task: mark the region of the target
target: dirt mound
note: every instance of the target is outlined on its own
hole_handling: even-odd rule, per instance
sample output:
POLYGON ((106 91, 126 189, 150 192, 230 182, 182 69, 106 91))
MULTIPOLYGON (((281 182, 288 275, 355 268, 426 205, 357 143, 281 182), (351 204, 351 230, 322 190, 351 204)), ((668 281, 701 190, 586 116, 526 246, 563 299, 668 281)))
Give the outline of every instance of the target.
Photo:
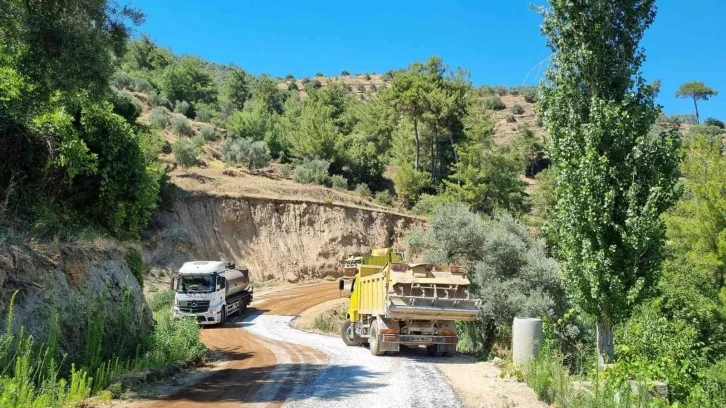
POLYGON ((341 263, 346 257, 368 252, 371 248, 398 245, 403 234, 415 225, 423 223, 420 219, 385 211, 303 200, 248 197, 193 196, 175 200, 172 211, 159 213, 154 222, 154 228, 145 232, 145 259, 150 265, 176 269, 184 262, 195 259, 221 259, 247 265, 254 278, 259 280, 276 278, 294 282, 307 277, 338 276, 342 273, 341 263))

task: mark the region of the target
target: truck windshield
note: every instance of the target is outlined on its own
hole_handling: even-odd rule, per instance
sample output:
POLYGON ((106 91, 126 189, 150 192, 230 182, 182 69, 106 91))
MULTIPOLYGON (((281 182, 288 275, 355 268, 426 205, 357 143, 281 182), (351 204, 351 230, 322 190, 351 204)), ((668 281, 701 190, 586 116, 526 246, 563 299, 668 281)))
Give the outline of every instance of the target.
POLYGON ((194 275, 190 276, 179 276, 179 283, 177 287, 177 291, 186 292, 190 291, 199 292, 210 292, 214 291, 215 287, 214 277, 211 275, 194 275))

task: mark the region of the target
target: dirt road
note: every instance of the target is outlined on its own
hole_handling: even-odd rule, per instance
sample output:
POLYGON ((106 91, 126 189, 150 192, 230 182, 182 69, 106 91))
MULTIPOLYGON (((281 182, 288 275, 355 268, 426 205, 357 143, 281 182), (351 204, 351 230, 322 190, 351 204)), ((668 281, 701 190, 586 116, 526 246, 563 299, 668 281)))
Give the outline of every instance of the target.
POLYGON ((355 407, 387 406, 396 407, 460 407, 460 403, 433 362, 441 363, 440 359, 432 359, 416 352, 390 357, 373 357, 365 347, 346 347, 340 339, 302 332, 290 327, 290 321, 304 310, 339 296, 337 282, 300 287, 259 296, 247 313, 222 327, 206 328, 202 331, 202 339, 209 348, 226 354, 230 360, 222 369, 215 371, 201 381, 178 392, 143 405, 151 408, 188 407, 271 407, 279 406, 302 407, 338 406, 355 407))

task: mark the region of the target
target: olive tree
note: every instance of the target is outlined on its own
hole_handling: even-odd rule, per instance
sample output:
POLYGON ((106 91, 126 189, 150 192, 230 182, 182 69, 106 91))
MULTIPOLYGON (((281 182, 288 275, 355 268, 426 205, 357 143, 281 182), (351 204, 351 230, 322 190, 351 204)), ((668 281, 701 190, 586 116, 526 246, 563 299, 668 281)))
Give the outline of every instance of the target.
POLYGON ((601 365, 614 360, 613 326, 628 317, 636 306, 651 294, 658 281, 663 253, 665 227, 660 215, 678 199, 679 138, 675 132, 650 132, 660 112, 654 101, 654 89, 646 83, 639 73, 645 55, 639 44, 644 33, 654 20, 656 12, 654 0, 597 0, 582 2, 550 0, 551 8, 537 8, 544 18, 542 31, 553 54, 541 91, 543 120, 551 136, 549 150, 554 168, 556 205, 551 226, 556 237, 557 254, 564 260, 564 284, 576 306, 595 317, 597 324, 597 344, 601 365))

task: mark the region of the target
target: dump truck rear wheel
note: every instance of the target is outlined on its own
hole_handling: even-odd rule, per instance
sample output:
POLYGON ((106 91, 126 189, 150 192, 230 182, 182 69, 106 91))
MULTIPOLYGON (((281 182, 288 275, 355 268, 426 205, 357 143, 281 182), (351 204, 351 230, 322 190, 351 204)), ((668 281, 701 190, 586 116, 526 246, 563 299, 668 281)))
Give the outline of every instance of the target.
POLYGON ((385 353, 381 351, 380 347, 380 343, 378 337, 379 330, 378 329, 378 324, 375 320, 371 325, 369 342, 369 346, 371 353, 375 356, 381 356, 385 353))
POLYGON ((361 338, 355 334, 354 324, 348 320, 346 320, 342 327, 341 336, 344 342, 348 346, 359 346, 361 343, 361 338))
POLYGON ((426 348, 428 357, 429 356, 434 357, 438 355, 438 345, 434 344, 432 345, 427 345, 426 348))

